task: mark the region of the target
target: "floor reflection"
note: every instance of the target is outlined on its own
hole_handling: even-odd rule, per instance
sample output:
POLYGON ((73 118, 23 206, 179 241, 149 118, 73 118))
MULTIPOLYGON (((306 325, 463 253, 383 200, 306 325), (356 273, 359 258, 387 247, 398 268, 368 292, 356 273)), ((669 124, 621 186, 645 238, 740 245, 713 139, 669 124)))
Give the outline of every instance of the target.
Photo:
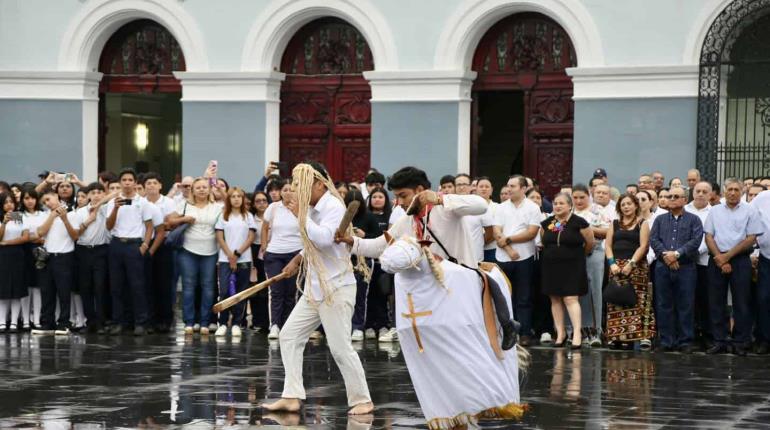
MULTIPOLYGON (((295 426, 299 428, 393 429, 426 428, 398 344, 379 345, 374 341, 355 345, 365 367, 376 410, 373 416, 348 418, 343 381, 323 340, 307 344, 304 374, 309 398, 300 414, 263 414, 258 404, 281 396, 283 375, 278 344, 258 335, 246 335, 239 341, 210 337, 150 336, 142 338, 93 336, 35 337, 25 334, 0 335, 0 427, 71 428, 104 428, 123 427, 162 428, 195 425, 219 428, 235 426, 295 426)), ((641 353, 600 350, 569 351, 561 348, 532 348, 532 366, 522 380, 522 399, 532 407, 521 422, 484 422, 484 428, 606 428, 615 429, 656 427, 757 428, 770 423, 770 403, 767 392, 770 377, 764 357, 745 357, 641 353)))

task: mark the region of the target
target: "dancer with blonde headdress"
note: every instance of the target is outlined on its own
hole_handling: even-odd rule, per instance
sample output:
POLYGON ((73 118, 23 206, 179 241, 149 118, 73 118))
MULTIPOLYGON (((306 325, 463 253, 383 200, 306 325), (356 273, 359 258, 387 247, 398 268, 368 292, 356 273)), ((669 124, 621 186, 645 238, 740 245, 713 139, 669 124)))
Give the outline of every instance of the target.
POLYGON ((303 246, 303 250, 282 271, 291 276, 298 272, 297 283, 304 293, 291 313, 280 334, 281 355, 285 371, 284 389, 280 400, 262 406, 267 411, 298 412, 306 396, 303 384, 302 372, 304 347, 313 331, 322 323, 325 330, 329 347, 343 377, 346 388, 350 415, 370 414, 374 409, 369 392, 362 364, 351 343, 352 316, 356 297, 356 285, 349 251, 345 244, 335 242, 335 233, 345 213, 345 206, 323 166, 315 162, 298 164, 292 172, 295 201, 288 206, 298 219, 303 246))

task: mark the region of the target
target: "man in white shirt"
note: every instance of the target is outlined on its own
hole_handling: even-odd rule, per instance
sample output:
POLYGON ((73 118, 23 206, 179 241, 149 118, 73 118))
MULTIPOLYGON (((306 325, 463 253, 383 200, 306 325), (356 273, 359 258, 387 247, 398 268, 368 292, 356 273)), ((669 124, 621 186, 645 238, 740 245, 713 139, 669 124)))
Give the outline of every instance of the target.
POLYGON ((303 350, 312 332, 321 324, 325 329, 329 347, 345 382, 350 415, 369 414, 374 410, 360 359, 351 343, 352 317, 356 295, 356 282, 351 265, 350 252, 345 244, 335 242, 335 234, 345 213, 345 206, 336 191, 324 167, 316 162, 310 164, 300 164, 293 170, 293 189, 297 191, 298 204, 289 206, 291 211, 298 217, 304 248, 284 269, 285 275, 294 276, 299 270, 301 264, 304 269, 304 292, 280 332, 281 355, 285 371, 284 389, 280 400, 263 406, 266 410, 297 412, 306 396, 302 378, 303 350))
MULTIPOLYGON (((758 276, 756 292, 757 306, 757 333, 758 343, 756 353, 763 355, 770 352, 770 234, 765 233, 757 237, 760 252, 758 264, 758 276)), ((761 218, 765 232, 770 231, 770 191, 762 191, 751 202, 751 206, 755 207, 761 218)))
MULTIPOLYGON (((710 327, 708 313, 709 308, 708 303, 708 266, 709 256, 704 237, 698 250, 698 257, 696 261, 696 280, 695 303, 694 311, 695 317, 695 339, 701 339, 707 346, 711 341, 712 337, 710 327)), ((685 211, 689 212, 699 217, 703 225, 705 226, 711 207, 709 203, 709 198, 712 189, 710 183, 706 181, 699 181, 694 184, 691 189, 691 193, 693 200, 685 206, 685 211)), ((688 183, 690 179, 690 172, 688 172, 688 183)))
POLYGON ((714 345, 707 350, 708 354, 726 353, 731 350, 741 356, 746 356, 752 337, 753 317, 751 307, 751 281, 752 269, 749 256, 758 237, 764 233, 763 222, 755 207, 741 201, 743 182, 733 178, 724 181, 726 203, 712 207, 705 225, 706 243, 712 256, 709 262, 709 313, 714 341, 714 345), (729 318, 727 312, 727 301, 728 283, 732 299, 732 313, 735 323, 732 332, 732 341, 728 344, 729 318))
POLYGON ((525 190, 527 186, 526 178, 519 175, 513 175, 508 181, 511 199, 502 203, 496 208, 494 223, 494 232, 498 247, 496 254, 496 258, 512 285, 513 304, 515 319, 521 323, 521 331, 520 344, 526 347, 531 344, 532 327, 533 285, 534 258, 536 251, 535 238, 540 228, 541 216, 540 207, 525 196, 525 190))
MULTIPOLYGON (((493 228, 494 224, 494 220, 492 213, 489 208, 481 215, 470 215, 462 217, 462 220, 465 225, 469 235, 470 243, 477 261, 480 262, 484 260, 484 248, 488 237, 491 240, 494 236, 493 228)), ((471 178, 465 174, 460 174, 455 177, 455 190, 458 195, 469 195, 471 178)))
POLYGON ((147 292, 149 320, 152 325, 151 329, 157 332, 166 333, 170 330, 173 319, 173 310, 174 296, 176 292, 172 280, 173 270, 172 249, 164 244, 166 233, 166 218, 177 209, 174 200, 161 194, 162 186, 161 176, 154 172, 149 172, 144 175, 143 180, 146 201, 150 202, 153 215, 153 226, 155 230, 150 248, 146 255, 146 288, 147 292))
POLYGON ((134 328, 134 335, 141 336, 145 334, 148 321, 148 314, 145 284, 145 269, 144 256, 149 251, 153 230, 152 211, 151 204, 136 194, 135 188, 136 174, 132 169, 124 169, 119 176, 121 191, 120 195, 107 203, 103 209, 107 215, 105 223, 112 236, 109 248, 109 271, 114 325, 110 330, 110 335, 121 335, 133 322, 134 328), (128 321, 127 303, 124 303, 124 297, 131 299, 134 321, 128 321))
POLYGON ((78 238, 79 217, 75 212, 68 212, 55 191, 49 190, 43 194, 43 203, 50 211, 48 218, 37 230, 37 237, 45 238, 44 248, 48 255, 46 266, 46 281, 42 288, 42 307, 40 321, 40 330, 34 331, 33 334, 49 334, 53 333, 65 335, 69 333, 71 293, 75 271, 75 242, 78 238), (58 297, 60 311, 58 321, 55 321, 55 311, 58 297))
POLYGON ((85 189, 89 199, 89 204, 76 211, 80 220, 79 231, 79 238, 76 245, 76 251, 80 286, 84 312, 87 319, 87 330, 91 333, 104 333, 103 326, 105 319, 108 267, 108 247, 111 237, 106 228, 106 220, 104 212, 99 210, 105 202, 105 186, 98 182, 94 182, 85 189))

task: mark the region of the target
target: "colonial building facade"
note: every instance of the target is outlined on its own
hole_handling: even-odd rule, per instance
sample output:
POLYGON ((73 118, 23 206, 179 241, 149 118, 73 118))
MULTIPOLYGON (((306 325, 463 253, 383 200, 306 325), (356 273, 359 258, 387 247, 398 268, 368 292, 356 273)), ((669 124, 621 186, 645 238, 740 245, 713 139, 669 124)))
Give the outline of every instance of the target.
POLYGON ((570 182, 587 180, 594 168, 605 167, 616 186, 635 181, 639 172, 659 169, 668 177, 684 174, 697 165, 708 178, 767 175, 770 98, 763 77, 770 66, 770 51, 762 41, 769 39, 770 0, 649 0, 642 2, 603 0, 331 0, 0 0, 0 178, 30 180, 42 169, 72 171, 93 180, 100 169, 118 169, 125 165, 159 171, 170 181, 178 173, 198 175, 213 158, 232 184, 251 185, 269 161, 285 161, 290 165, 309 158, 324 161, 337 179, 360 180, 371 166, 388 174, 406 164, 421 166, 435 179, 446 173, 466 172, 490 175, 498 186, 510 172, 522 172, 537 179, 549 193, 570 182))

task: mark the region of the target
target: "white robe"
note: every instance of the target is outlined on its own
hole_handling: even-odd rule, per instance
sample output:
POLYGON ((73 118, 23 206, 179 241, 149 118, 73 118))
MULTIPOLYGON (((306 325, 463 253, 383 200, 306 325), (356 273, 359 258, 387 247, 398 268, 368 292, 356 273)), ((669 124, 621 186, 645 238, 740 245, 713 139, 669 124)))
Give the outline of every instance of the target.
MULTIPOLYGON (((414 269, 396 274, 395 280, 396 324, 400 344, 422 410, 430 428, 446 428, 475 421, 477 415, 498 408, 518 409, 520 401, 518 377, 518 360, 515 348, 504 352, 504 360, 499 360, 492 348, 486 331, 483 314, 481 278, 473 271, 445 260, 441 263, 444 273, 445 284, 449 291, 438 283, 423 259, 420 271, 414 269), (411 313, 408 297, 411 292, 414 312, 432 311, 432 315, 415 318, 423 349, 420 353, 411 319, 402 315, 411 313)), ((496 267, 490 275, 507 291, 506 300, 512 315, 509 285, 501 271, 496 267)))

